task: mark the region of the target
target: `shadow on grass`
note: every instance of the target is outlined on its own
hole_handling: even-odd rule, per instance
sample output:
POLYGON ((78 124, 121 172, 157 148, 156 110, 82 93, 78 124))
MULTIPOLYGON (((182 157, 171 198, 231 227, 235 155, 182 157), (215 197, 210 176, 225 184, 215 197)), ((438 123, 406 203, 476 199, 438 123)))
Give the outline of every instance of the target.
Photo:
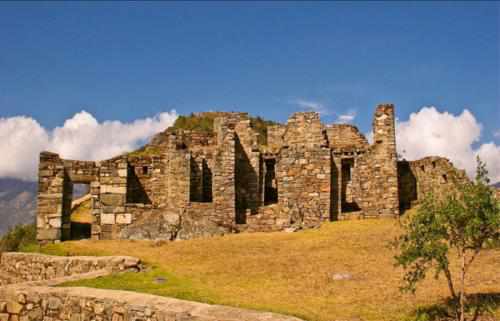
MULTIPOLYGON (((465 308, 467 320, 471 321, 494 320, 494 312, 500 308, 500 293, 477 293, 475 294, 471 294, 467 296, 467 304, 465 308)), ((455 302, 449 298, 447 301, 442 304, 438 304, 419 308, 414 312, 415 318, 412 320, 419 321, 442 321, 455 320, 455 308, 454 310, 455 302)))

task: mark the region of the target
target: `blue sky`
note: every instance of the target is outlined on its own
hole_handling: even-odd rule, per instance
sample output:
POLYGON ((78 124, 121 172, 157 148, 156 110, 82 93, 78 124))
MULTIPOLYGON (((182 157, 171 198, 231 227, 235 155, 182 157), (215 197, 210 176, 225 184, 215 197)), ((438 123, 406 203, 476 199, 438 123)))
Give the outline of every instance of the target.
POLYGON ((499 140, 493 133, 500 128, 499 4, 492 2, 334 2, 178 2, 98 2, 76 3, 50 2, 1 2, 0 8, 0 117, 6 118, 21 115, 32 117, 45 128, 54 128, 84 109, 99 121, 114 120, 129 122, 174 109, 181 114, 212 109, 245 111, 283 122, 289 114, 302 108, 300 101, 322 106, 324 121, 330 122, 347 113, 356 113, 354 121, 365 133, 370 130, 374 105, 389 101, 396 105, 398 119, 405 120, 424 106, 436 106, 439 111, 459 115, 467 107, 482 126, 479 144, 499 140))

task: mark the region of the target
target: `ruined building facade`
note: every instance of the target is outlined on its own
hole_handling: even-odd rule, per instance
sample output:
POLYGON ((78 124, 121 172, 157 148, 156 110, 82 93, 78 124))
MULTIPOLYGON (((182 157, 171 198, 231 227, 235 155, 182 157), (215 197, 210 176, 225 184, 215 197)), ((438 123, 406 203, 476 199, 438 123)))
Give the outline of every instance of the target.
POLYGON ((259 145, 259 134, 252 128, 248 113, 221 113, 214 121, 214 131, 209 133, 170 129, 158 134, 141 150, 102 161, 81 161, 61 159, 57 154, 46 152, 40 153, 38 208, 37 220, 38 240, 43 243, 72 239, 73 225, 70 218, 73 184, 89 184, 92 220, 86 237, 94 239, 182 239, 244 231, 274 231, 297 227, 315 227, 326 221, 360 218, 398 217, 402 211, 410 207, 429 191, 446 191, 456 180, 465 178, 464 172, 456 170, 447 159, 432 157, 412 162, 397 160, 393 105, 378 105, 373 120, 373 143, 369 144, 366 138, 352 125, 341 124, 323 125, 315 112, 301 112, 293 114, 286 123, 267 127, 267 145, 259 145))

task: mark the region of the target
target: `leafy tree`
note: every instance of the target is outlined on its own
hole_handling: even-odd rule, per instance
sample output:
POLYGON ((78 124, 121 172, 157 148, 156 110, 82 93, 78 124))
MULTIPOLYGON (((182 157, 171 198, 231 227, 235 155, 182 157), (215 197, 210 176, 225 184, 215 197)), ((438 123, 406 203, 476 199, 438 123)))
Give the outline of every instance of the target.
POLYGON ((402 290, 415 292, 417 283, 425 278, 428 270, 434 270, 436 279, 443 273, 446 279, 451 296, 452 305, 456 320, 465 321, 466 291, 465 279, 471 265, 488 242, 498 242, 500 238, 500 205, 490 186, 485 165, 478 157, 475 180, 458 186, 456 192, 439 199, 431 194, 426 197, 414 216, 408 218, 403 224, 403 233, 394 243, 399 250, 399 254, 395 258, 398 265, 405 268, 404 283, 402 290), (454 256, 458 257, 459 266, 457 279, 450 268, 454 256))

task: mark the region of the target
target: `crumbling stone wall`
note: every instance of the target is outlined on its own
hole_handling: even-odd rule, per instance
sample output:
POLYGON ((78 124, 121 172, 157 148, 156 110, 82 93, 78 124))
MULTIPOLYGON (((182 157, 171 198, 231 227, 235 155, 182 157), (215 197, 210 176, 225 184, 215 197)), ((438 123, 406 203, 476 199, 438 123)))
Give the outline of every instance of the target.
POLYGON ((359 205, 363 212, 363 217, 397 217, 399 213, 397 162, 394 116, 394 105, 379 105, 376 110, 373 122, 373 132, 374 142, 363 155, 357 158, 355 166, 355 174, 353 177, 353 197, 359 205))
POLYGON ((276 124, 278 125, 272 125, 268 127, 267 132, 267 144, 270 149, 275 152, 279 151, 279 149, 283 146, 284 142, 284 135, 287 127, 288 126, 280 124, 276 124))
POLYGON ((150 320, 155 321, 215 321, 220 320, 235 321, 239 320, 258 321, 300 321, 300 319, 277 314, 193 302, 132 292, 75 287, 51 287, 66 281, 108 275, 112 273, 127 271, 139 272, 142 267, 140 260, 133 257, 123 256, 101 257, 63 257, 23 253, 3 253, 0 259, 0 321, 24 320, 29 321, 52 320, 57 321, 68 320, 89 321, 93 320, 124 321, 150 320))
POLYGON ((409 209, 420 201, 428 194, 432 192, 438 197, 442 197, 452 192, 456 191, 457 185, 463 183, 468 179, 464 170, 457 170, 449 160, 445 158, 433 156, 414 161, 398 161, 399 190, 400 206, 401 210, 409 209))
MULTIPOLYGON (((2 277, 8 275, 10 280, 15 280, 17 283, 26 282, 48 280, 69 276, 83 274, 95 271, 106 270, 110 272, 114 272, 130 270, 140 271, 140 260, 134 257, 122 256, 109 256, 97 257, 77 256, 71 257, 53 256, 34 253, 25 253, 7 252, 0 255, 0 270, 2 277)), ((6 283, 1 284, 6 286, 6 283)))
POLYGON ((164 297, 124 291, 94 289, 73 287, 55 288, 40 286, 18 286, 0 289, 0 320, 20 320, 33 321, 50 320, 57 321, 70 320, 89 321, 93 320, 110 321, 135 321, 140 320, 163 321, 217 321, 221 320, 230 321, 301 321, 297 318, 266 312, 262 312, 193 302, 164 297))
POLYGON ((331 157, 327 142, 326 135, 323 129, 317 113, 304 113, 293 114, 289 119, 284 137, 284 148, 281 149, 277 165, 277 180, 278 198, 281 210, 289 214, 291 224, 298 224, 306 226, 316 226, 330 217, 330 181, 331 157))
POLYGON ((90 239, 184 239, 241 231, 273 231, 295 226, 318 226, 322 221, 362 218, 396 217, 429 191, 445 192, 452 177, 452 165, 426 159, 413 162, 397 162, 393 105, 379 105, 376 109, 373 122, 373 144, 369 144, 356 127, 346 124, 323 125, 317 112, 300 112, 292 114, 287 123, 269 126, 267 130, 267 140, 260 139, 247 113, 217 113, 212 132, 170 129, 158 134, 140 150, 103 161, 92 162, 61 159, 57 154, 46 152, 40 153, 38 209, 37 224, 39 242, 47 243, 71 239, 73 226, 70 221, 71 202, 73 183, 90 184, 92 216, 90 239), (431 170, 420 171, 421 165, 431 170), (266 140, 267 146, 260 145, 266 140))
POLYGON ((348 148, 364 149, 368 148, 369 144, 365 137, 355 126, 348 124, 334 124, 326 126, 326 131, 329 142, 332 149, 341 150, 348 148))

